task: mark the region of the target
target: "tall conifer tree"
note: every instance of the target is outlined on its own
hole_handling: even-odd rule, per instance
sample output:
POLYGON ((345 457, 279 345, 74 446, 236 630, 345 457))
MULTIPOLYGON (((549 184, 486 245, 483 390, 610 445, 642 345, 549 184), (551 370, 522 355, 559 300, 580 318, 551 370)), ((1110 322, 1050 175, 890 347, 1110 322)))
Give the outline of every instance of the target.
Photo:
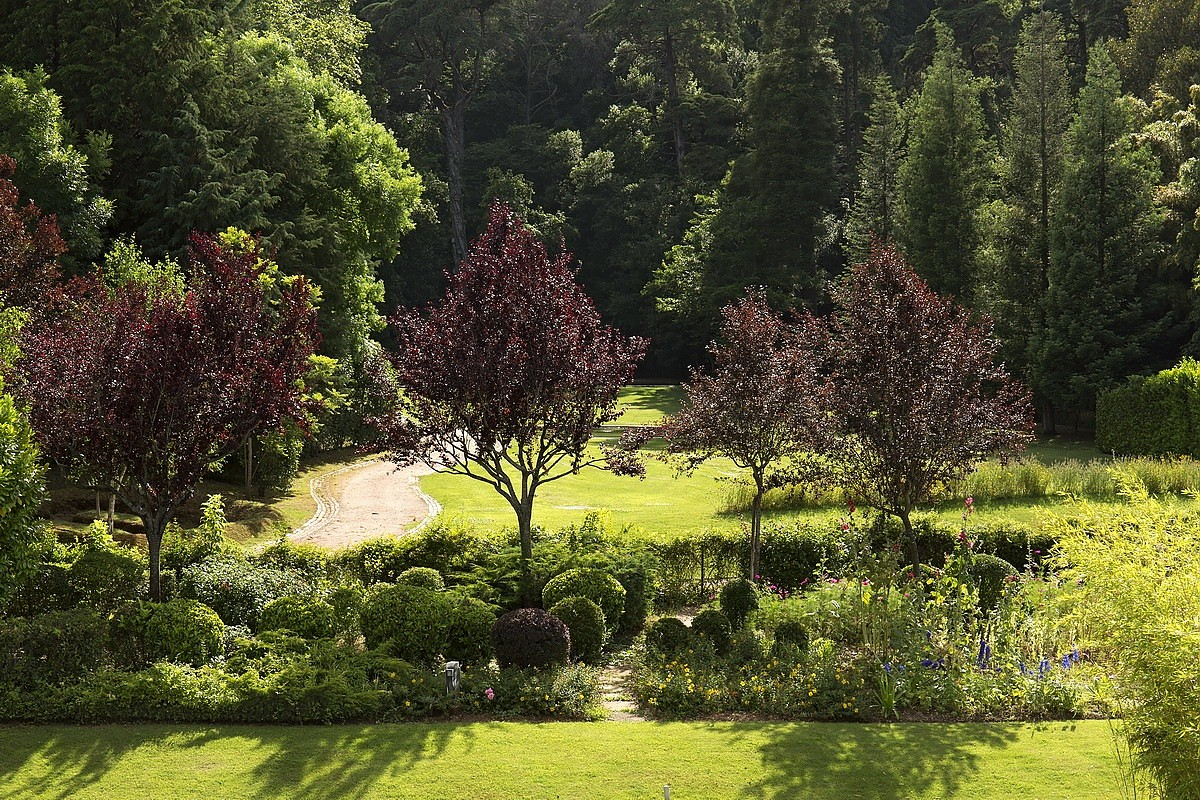
POLYGON ((895 93, 886 78, 879 78, 874 85, 874 98, 868 114, 870 124, 863 135, 864 143, 859 162, 858 177, 859 183, 853 206, 848 220, 846 233, 848 254, 855 263, 865 260, 870 251, 873 237, 885 242, 891 240, 897 235, 899 193, 898 178, 899 168, 904 156, 904 123, 895 93))

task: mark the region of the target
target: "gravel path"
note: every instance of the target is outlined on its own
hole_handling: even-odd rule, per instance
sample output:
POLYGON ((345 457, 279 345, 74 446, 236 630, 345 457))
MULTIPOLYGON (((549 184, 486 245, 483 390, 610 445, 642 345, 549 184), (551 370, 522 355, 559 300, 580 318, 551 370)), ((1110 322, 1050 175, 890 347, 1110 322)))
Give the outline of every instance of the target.
POLYGON ((372 459, 343 467, 310 480, 310 492, 316 504, 316 514, 289 536, 293 541, 333 548, 345 547, 362 541, 383 536, 400 536, 420 530, 442 509, 437 502, 419 489, 419 478, 433 471, 422 465, 398 469, 390 462, 378 459, 372 459))

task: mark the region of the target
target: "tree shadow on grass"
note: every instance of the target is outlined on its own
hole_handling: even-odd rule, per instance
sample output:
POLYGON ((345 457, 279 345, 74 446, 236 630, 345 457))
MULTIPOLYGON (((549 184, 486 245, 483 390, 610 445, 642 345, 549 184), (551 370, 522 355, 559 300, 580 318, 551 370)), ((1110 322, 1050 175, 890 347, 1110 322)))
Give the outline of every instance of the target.
MULTIPOLYGON (((814 723, 775 726, 767 733, 767 742, 760 747, 763 766, 763 779, 742 791, 743 798, 856 797, 890 800, 923 796, 954 797, 979 774, 981 750, 1010 747, 1020 736, 1017 725, 897 724, 859 724, 814 723)), ((733 727, 729 733, 736 737, 750 734, 733 727)))
MULTIPOLYGON (((285 726, 274 727, 227 724, 208 726, 157 725, 76 727, 42 726, 0 728, 0 787, 0 794, 66 800, 103 781, 109 772, 140 749, 178 751, 177 760, 181 764, 211 763, 226 775, 244 784, 258 798, 328 797, 345 798, 366 797, 377 780, 402 774, 422 759, 441 756, 451 740, 466 741, 468 751, 475 734, 472 725, 410 723, 389 725, 285 726), (227 746, 213 748, 218 741, 227 746)), ((161 761, 170 770, 170 757, 161 761)))

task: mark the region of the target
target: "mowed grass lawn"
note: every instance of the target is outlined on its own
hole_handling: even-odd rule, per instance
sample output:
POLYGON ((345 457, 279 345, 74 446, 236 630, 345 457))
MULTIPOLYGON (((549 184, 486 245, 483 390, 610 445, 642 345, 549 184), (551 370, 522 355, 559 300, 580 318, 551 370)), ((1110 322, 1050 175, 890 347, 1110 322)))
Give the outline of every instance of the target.
POLYGON ((1004 797, 1082 800, 1120 796, 1110 730, 1104 721, 1036 724, 626 723, 499 723, 276 727, 254 726, 60 726, 0 727, 0 798, 17 799, 140 800, 147 797, 237 800, 375 798, 506 800, 514 798, 660 798, 669 783, 673 800, 708 798, 765 798, 821 800, 936 798, 991 800, 1004 797))
MULTIPOLYGON (((608 511, 614 527, 630 526, 641 536, 653 539, 670 539, 683 534, 734 528, 748 518, 748 513, 729 501, 736 488, 733 481, 745 475, 725 459, 712 459, 689 477, 678 477, 673 467, 648 455, 646 479, 615 476, 602 470, 588 469, 540 487, 535 503, 534 523, 552 530, 579 523, 588 511, 608 511)), ((438 474, 421 479, 421 488, 441 503, 445 514, 486 530, 515 526, 513 510, 490 485, 461 476, 438 474)), ((677 385, 633 385, 623 388, 619 398, 625 413, 615 424, 651 425, 679 409, 683 390, 677 385)), ((1068 498, 1048 497, 1035 500, 993 501, 976 498, 974 521, 980 524, 1002 518, 1038 527, 1046 517, 1046 511, 1066 507, 1068 498)), ((1104 458, 1090 441, 1065 435, 1034 443, 1025 457, 1051 464, 1069 460, 1086 461, 1104 458)), ((764 520, 819 519, 833 523, 844 511, 839 505, 809 509, 764 509, 764 520)), ((954 497, 931 509, 953 523, 960 519, 962 498, 954 497)), ((1181 507, 1200 507, 1196 499, 1179 499, 1181 507)), ((597 440, 614 437, 616 432, 607 430, 598 435, 597 440)), ((1096 500, 1095 505, 1121 505, 1096 500)))

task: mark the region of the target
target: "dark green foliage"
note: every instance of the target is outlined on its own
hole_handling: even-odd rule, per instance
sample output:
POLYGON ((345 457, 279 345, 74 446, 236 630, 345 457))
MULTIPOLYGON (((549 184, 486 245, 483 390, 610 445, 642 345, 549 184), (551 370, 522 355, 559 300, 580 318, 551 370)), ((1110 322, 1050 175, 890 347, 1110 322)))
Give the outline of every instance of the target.
POLYGON ((460 525, 439 520, 416 535, 399 538, 383 538, 371 540, 339 552, 334 559, 335 563, 358 577, 367 585, 380 582, 395 582, 400 574, 411 567, 429 567, 446 575, 466 567, 480 557, 491 544, 460 525))
POLYGON ((523 608, 508 613, 497 619, 491 630, 491 643, 497 662, 502 666, 519 666, 539 668, 568 663, 571 645, 569 630, 562 621, 545 610, 534 608, 523 608))
POLYGON ((732 627, 728 617, 721 611, 714 609, 706 609, 698 614, 693 620, 690 627, 696 635, 710 643, 715 653, 722 656, 728 649, 731 641, 732 627))
POLYGON ((478 599, 464 596, 451 596, 451 615, 447 631, 446 658, 450 660, 457 660, 470 667, 486 665, 492 658, 490 634, 496 619, 496 614, 493 607, 478 599))
POLYGON ((412 567, 400 573, 396 579, 396 583, 421 587, 436 591, 445 591, 445 582, 438 570, 428 567, 412 567))
POLYGON ((317 583, 329 577, 331 568, 331 554, 329 550, 319 546, 307 544, 297 544, 286 538, 281 538, 265 548, 253 557, 254 564, 300 576, 312 583, 317 583))
POLYGON ((654 621, 646 630, 645 637, 647 650, 668 657, 678 655, 694 647, 696 643, 696 636, 689 627, 676 617, 663 617, 654 621))
POLYGON ((334 634, 334 607, 329 603, 319 599, 302 596, 286 596, 270 601, 263 607, 259 621, 259 630, 289 630, 306 639, 327 638, 334 634))
POLYGON ((721 611, 725 614, 734 630, 739 630, 745 625, 748 615, 759 607, 758 589, 754 583, 743 578, 728 582, 722 587, 719 594, 719 600, 721 611))
POLYGON ((600 658, 603 647, 609 637, 603 610, 589 598, 576 596, 562 599, 549 608, 549 612, 563 621, 570 633, 571 654, 572 660, 595 664, 600 658))
POLYGON ((979 606, 986 613, 997 609, 1004 594, 1007 583, 1016 578, 1018 572, 1012 564, 999 557, 981 553, 973 556, 968 563, 968 573, 978 592, 979 606))
MULTIPOLYGON (((41 532, 37 518, 39 505, 44 492, 44 469, 39 462, 32 431, 25 417, 18 412, 11 397, 3 391, 4 384, 0 381, 0 611, 20 586, 33 576, 36 568, 36 544, 41 532)), ((0 308, 0 349, 5 345, 5 328, 12 317, 5 316, 0 308)), ((0 367, 4 366, 4 358, 0 356, 0 367)))
POLYGON ((785 620, 777 626, 774 633, 775 643, 789 645, 800 651, 804 651, 808 649, 810 638, 808 630, 801 622, 794 620, 785 620))
POLYGON ((644 567, 619 570, 615 576, 626 592, 624 606, 618 629, 624 633, 635 633, 641 630, 653 608, 652 579, 644 567))
POLYGON ((1200 457, 1200 363, 1192 359, 1185 359, 1176 366, 1147 377, 1133 376, 1124 385, 1098 395, 1096 406, 1096 444, 1101 451, 1124 456, 1151 456, 1184 455, 1200 457))
POLYGON ((609 629, 615 632, 620 624, 626 597, 626 591, 619 581, 610 575, 597 569, 577 568, 559 574, 546 583, 542 591, 543 605, 548 608, 569 597, 586 597, 599 605, 604 612, 606 623, 609 629))
POLYGON ((236 556, 225 555, 210 558, 184 569, 179 580, 179 595, 184 598, 199 600, 216 611, 224 622, 229 625, 240 624, 255 629, 262 609, 270 600, 289 595, 305 594, 307 583, 294 573, 257 566, 236 556))
POLYGON ((135 552, 89 547, 75 560, 68 570, 67 580, 73 595, 80 605, 98 609, 111 609, 121 602, 134 599, 144 592, 147 582, 147 567, 145 561, 135 552))
POLYGON ((360 629, 360 618, 362 606, 365 598, 365 592, 360 585, 342 585, 334 588, 329 594, 326 599, 333 609, 333 625, 335 633, 341 635, 356 636, 360 629))
POLYGON ((838 547, 838 538, 829 524, 821 526, 805 522, 771 525, 764 529, 759 570, 763 581, 786 591, 796 591, 811 583, 821 569, 833 571, 839 567, 838 558, 844 548, 838 547))
POLYGON ((446 651, 452 608, 450 600, 442 593, 416 586, 394 585, 378 585, 368 592, 361 611, 361 627, 367 646, 373 649, 386 645, 390 654, 416 664, 431 664, 446 651))
POLYGON ((7 684, 26 689, 56 685, 79 677, 99 668, 103 662, 107 637, 103 621, 91 609, 77 609, 69 611, 59 611, 28 618, 0 619, 0 685, 7 684))
POLYGON ((744 563, 748 562, 748 543, 746 537, 730 533, 705 532, 701 534, 678 537, 669 541, 653 543, 653 550, 659 561, 657 577, 661 601, 667 607, 706 602, 711 599, 722 584, 744 574, 744 563))
POLYGON ((905 127, 896 93, 886 78, 879 78, 874 85, 874 95, 868 115, 870 123, 863 135, 863 143, 858 162, 858 187, 847 223, 847 255, 855 262, 865 260, 870 251, 872 240, 891 241, 897 238, 900 219, 899 172, 904 156, 905 127))
POLYGON ((143 633, 146 649, 151 661, 165 660, 197 666, 202 665, 221 653, 224 625, 215 611, 202 603, 192 600, 176 599, 160 604, 147 604, 151 612, 145 617, 143 633))
POLYGON ((754 664, 762 660, 766 654, 766 641, 763 632, 746 626, 737 630, 732 634, 727 655, 727 659, 732 666, 754 664))
POLYGON ((34 572, 19 586, 7 611, 14 616, 32 616, 49 611, 67 610, 76 606, 75 597, 69 583, 69 565, 55 561, 40 563, 34 567, 34 572))

